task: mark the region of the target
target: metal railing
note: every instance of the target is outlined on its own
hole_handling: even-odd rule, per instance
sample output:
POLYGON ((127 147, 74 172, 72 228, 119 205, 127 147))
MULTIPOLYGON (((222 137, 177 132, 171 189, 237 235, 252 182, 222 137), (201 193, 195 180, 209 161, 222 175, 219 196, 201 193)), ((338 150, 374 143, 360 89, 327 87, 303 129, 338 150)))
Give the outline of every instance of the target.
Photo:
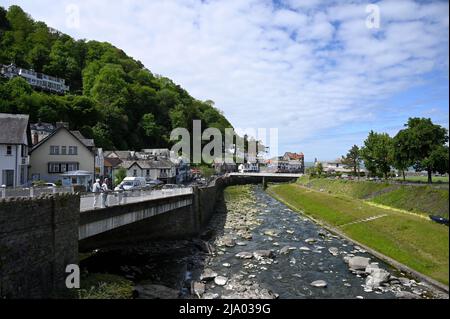
POLYGON ((190 187, 183 187, 185 188, 166 189, 140 190, 118 191, 110 191, 102 193, 90 193, 82 195, 80 201, 80 211, 86 211, 113 206, 125 205, 127 204, 164 198, 192 194, 194 190, 190 187), (95 198, 97 195, 97 202, 95 202, 95 198))
POLYGON ((0 198, 25 198, 23 197, 30 198, 34 198, 39 197, 43 195, 50 194, 74 193, 74 189, 71 185, 70 187, 41 187, 19 188, 8 188, 0 187, 0 198))

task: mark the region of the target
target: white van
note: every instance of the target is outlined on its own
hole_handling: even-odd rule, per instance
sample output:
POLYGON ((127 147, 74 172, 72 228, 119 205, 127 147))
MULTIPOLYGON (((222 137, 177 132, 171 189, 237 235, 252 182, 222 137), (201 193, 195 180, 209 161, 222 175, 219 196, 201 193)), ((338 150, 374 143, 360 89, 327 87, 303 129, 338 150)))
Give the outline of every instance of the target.
POLYGON ((124 190, 132 190, 141 189, 146 187, 146 179, 143 177, 126 177, 115 189, 115 191, 124 190))

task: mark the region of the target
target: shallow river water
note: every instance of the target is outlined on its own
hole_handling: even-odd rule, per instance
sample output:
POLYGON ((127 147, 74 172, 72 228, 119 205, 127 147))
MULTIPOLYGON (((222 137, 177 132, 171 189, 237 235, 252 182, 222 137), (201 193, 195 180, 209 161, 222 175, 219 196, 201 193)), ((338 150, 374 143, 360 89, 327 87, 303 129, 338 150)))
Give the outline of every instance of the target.
POLYGON ((409 279, 404 275, 353 244, 326 231, 304 216, 293 211, 264 192, 261 187, 251 185, 249 197, 233 202, 226 202, 213 218, 208 229, 202 238, 196 240, 144 244, 134 247, 121 248, 97 253, 82 264, 84 268, 92 272, 107 272, 122 275, 135 282, 139 298, 152 298, 156 296, 171 298, 308 298, 395 298, 400 296, 428 298, 433 296, 427 286, 409 279), (371 263, 378 263, 378 267, 387 270, 392 277, 377 288, 367 287, 364 271, 357 273, 350 271, 344 256, 350 258, 354 256, 369 257, 371 263), (315 287, 310 284, 318 280, 326 282, 326 287, 315 287), (235 256, 241 252, 247 253, 248 260, 235 256))

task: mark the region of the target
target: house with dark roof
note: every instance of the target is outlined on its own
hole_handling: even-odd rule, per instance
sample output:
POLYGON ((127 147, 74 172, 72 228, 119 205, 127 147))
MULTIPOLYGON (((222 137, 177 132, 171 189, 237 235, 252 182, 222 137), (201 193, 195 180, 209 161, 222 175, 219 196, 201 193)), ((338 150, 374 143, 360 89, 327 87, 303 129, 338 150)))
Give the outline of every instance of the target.
POLYGON ((154 157, 144 160, 127 160, 122 162, 119 166, 127 170, 127 177, 144 177, 148 180, 160 180, 166 183, 176 183, 176 166, 170 159, 163 157, 154 157))
POLYGON ((31 138, 28 115, 19 115, 0 113, 0 179, 1 185, 8 187, 17 187, 26 185, 28 181, 28 167, 29 163, 28 156, 28 151, 31 144, 31 138))
POLYGON ((87 185, 95 179, 95 162, 96 151, 94 141, 86 138, 78 131, 70 131, 65 123, 57 123, 57 128, 49 135, 33 147, 30 153, 30 176, 33 181, 41 180, 49 182, 63 181, 66 184, 87 185))

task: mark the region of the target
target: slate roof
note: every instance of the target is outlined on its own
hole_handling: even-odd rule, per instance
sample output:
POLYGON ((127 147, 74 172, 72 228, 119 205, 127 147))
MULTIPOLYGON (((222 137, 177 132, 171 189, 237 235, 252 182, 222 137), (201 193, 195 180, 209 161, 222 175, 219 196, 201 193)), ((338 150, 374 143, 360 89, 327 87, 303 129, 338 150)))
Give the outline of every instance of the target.
POLYGON ((79 139, 85 146, 90 147, 95 147, 95 144, 93 139, 87 139, 82 135, 80 131, 71 131, 71 133, 79 139))
POLYGON ((141 169, 167 169, 171 168, 175 166, 174 162, 173 164, 169 159, 162 158, 158 158, 158 160, 153 159, 151 160, 140 160, 124 161, 119 165, 122 167, 126 169, 128 169, 134 165, 134 164, 138 165, 141 169))
POLYGON ((29 115, 18 115, 12 114, 0 113, 0 144, 22 144, 27 140, 29 145, 30 139, 28 135, 28 127, 29 115))

